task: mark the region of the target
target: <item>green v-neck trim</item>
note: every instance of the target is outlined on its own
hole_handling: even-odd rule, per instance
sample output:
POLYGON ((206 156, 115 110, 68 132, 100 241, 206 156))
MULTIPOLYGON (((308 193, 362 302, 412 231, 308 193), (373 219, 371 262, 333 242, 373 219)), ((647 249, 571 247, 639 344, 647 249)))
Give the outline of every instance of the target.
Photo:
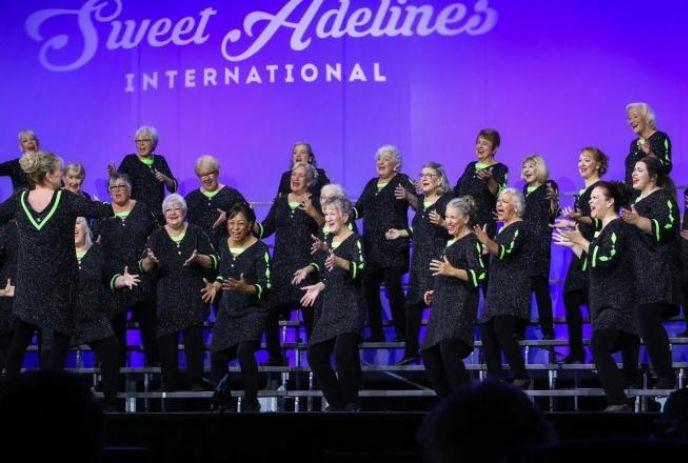
POLYGON ((33 215, 29 209, 29 207, 26 203, 26 197, 27 191, 23 191, 21 198, 21 205, 27 217, 33 226, 39 231, 47 224, 52 217, 56 211, 59 205, 61 199, 62 193, 62 189, 55 192, 56 198, 54 199, 53 204, 47 215, 45 217, 40 224, 36 221, 33 215))

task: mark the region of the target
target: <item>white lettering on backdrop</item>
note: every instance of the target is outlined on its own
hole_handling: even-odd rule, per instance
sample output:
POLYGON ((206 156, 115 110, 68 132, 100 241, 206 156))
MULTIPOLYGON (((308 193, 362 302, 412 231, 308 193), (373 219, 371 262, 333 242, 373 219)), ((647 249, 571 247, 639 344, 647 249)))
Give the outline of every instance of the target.
MULTIPOLYGON (((434 7, 431 1, 395 0, 379 0, 373 3, 376 8, 362 7, 355 8, 356 0, 286 0, 277 13, 255 11, 247 14, 243 21, 243 29, 231 29, 221 40, 221 55, 228 62, 241 62, 253 57, 272 41, 280 30, 290 31, 289 47, 297 53, 306 50, 314 40, 373 37, 454 36, 461 34, 472 35, 485 34, 495 27, 498 17, 497 11, 490 7, 487 0, 476 0, 469 11, 468 2, 454 2, 440 8, 434 7)), ((218 10, 207 6, 195 15, 173 20, 167 17, 155 19, 118 19, 123 11, 122 0, 88 0, 78 9, 46 9, 34 12, 26 18, 25 27, 28 37, 40 43, 39 63, 50 71, 63 72, 76 70, 89 63, 102 46, 109 51, 133 49, 143 45, 151 47, 202 45, 209 40, 208 26, 212 18, 217 17, 218 10), (45 23, 56 18, 74 18, 74 28, 45 38, 42 32, 45 23), (78 56, 72 51, 76 47, 79 51, 78 56), (70 52, 64 49, 71 44, 70 52)), ((337 75, 331 68, 312 64, 301 71, 302 82, 311 82, 318 80, 321 68, 327 76, 337 75)), ((158 89, 157 77, 150 73, 137 79, 135 74, 128 73, 125 77, 127 83, 125 91, 133 91, 135 81, 141 81, 147 88, 158 89)), ((270 74, 269 79, 263 79, 256 67, 252 67, 243 83, 275 82, 274 72, 280 65, 264 65, 270 74)), ((360 63, 355 63, 345 78, 327 80, 355 82, 368 81, 360 63)), ((195 69, 162 71, 171 83, 170 75, 181 75, 189 87, 196 86, 195 69)), ((372 82, 384 82, 388 79, 382 74, 380 63, 370 63, 372 82)), ((208 70, 197 80, 216 86, 218 72, 208 70)), ((284 82, 291 82, 291 64, 284 64, 280 66, 288 71, 284 82)), ((225 68, 225 75, 239 74, 239 69, 225 68)))

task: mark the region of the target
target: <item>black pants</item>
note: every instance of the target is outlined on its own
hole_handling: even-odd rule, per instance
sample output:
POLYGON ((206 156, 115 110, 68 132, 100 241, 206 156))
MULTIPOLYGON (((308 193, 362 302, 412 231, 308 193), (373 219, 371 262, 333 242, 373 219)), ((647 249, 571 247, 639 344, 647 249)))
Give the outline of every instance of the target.
POLYGON ((415 357, 419 355, 419 338, 422 321, 422 316, 425 306, 424 302, 418 302, 420 303, 407 304, 405 308, 406 323, 405 338, 406 341, 404 357, 415 357))
POLYGON ((580 289, 575 291, 569 291, 564 293, 564 300, 569 338, 570 356, 577 356, 581 357, 584 355, 582 335, 583 320, 581 310, 581 306, 587 304, 587 298, 585 292, 580 289))
MULTIPOLYGON (((296 304, 287 304, 273 307, 269 309, 265 322, 265 334, 266 348, 269 355, 270 359, 282 359, 282 353, 280 339, 279 319, 281 315, 284 319, 288 319, 291 311, 294 308, 298 309, 300 307, 296 304)), ((314 308, 300 308, 304 323, 308 340, 310 340, 313 324, 313 314, 314 308)))
POLYGON ((378 269, 367 273, 363 280, 364 294, 368 310, 368 320, 372 338, 384 338, 382 323, 382 306, 380 298, 380 286, 384 282, 390 307, 397 340, 402 341, 405 339, 405 330, 406 326, 404 308, 404 295, 401 281, 406 269, 399 267, 378 269))
POLYGON ((514 379, 528 380, 528 378, 523 357, 518 342, 520 328, 524 322, 515 316, 495 316, 489 322, 480 324, 481 335, 487 368, 487 372, 489 377, 501 379, 502 367, 501 352, 503 351, 514 375, 514 379))
POLYGON ((335 410, 341 410, 350 407, 356 407, 358 403, 358 394, 361 378, 361 369, 358 345, 359 338, 357 334, 346 333, 323 342, 310 345, 307 353, 308 361, 317 382, 331 408, 335 410), (334 352, 337 376, 330 364, 330 355, 334 352))
MULTIPOLYGON (((18 377, 22 368, 25 354, 28 347, 35 332, 40 329, 37 325, 30 324, 20 320, 16 320, 14 334, 8 352, 6 362, 6 371, 5 375, 6 381, 10 381, 18 377)), ((45 370, 63 370, 66 358, 71 336, 57 331, 53 331, 53 338, 51 352, 47 363, 42 364, 41 368, 45 370)))
POLYGON ((595 330, 592 335, 591 346, 597 371, 609 405, 619 405, 626 404, 627 399, 624 390, 626 382, 637 375, 638 362, 639 340, 637 336, 617 330, 595 330), (619 350, 622 350, 623 366, 623 375, 611 354, 619 350))
MULTIPOLYGON (((156 306, 154 302, 143 302, 131 306, 131 311, 134 319, 138 321, 145 354, 146 366, 156 366, 159 362, 158 343, 156 337, 157 323, 156 306)), ((128 353, 126 340, 127 310, 126 310, 112 317, 111 323, 120 347, 120 365, 126 366, 128 353)))
POLYGON ((554 334, 553 311, 548 278, 541 276, 533 276, 531 279, 531 290, 534 292, 536 300, 539 320, 543 337, 554 338, 554 334))
POLYGON ((213 352, 211 356, 211 381, 215 384, 220 382, 227 372, 228 363, 233 359, 238 358, 242 379, 244 384, 245 398, 246 403, 254 407, 258 405, 257 395, 258 385, 258 369, 255 357, 255 353, 258 349, 258 343, 254 341, 246 341, 227 349, 221 351, 213 352))
POLYGON ((110 337, 87 343, 95 354, 97 360, 100 364, 102 379, 102 386, 104 397, 106 402, 112 402, 116 400, 117 392, 118 378, 120 367, 119 344, 115 336, 110 337))
POLYGON ((4 370, 6 363, 6 359, 8 354, 12 339, 13 335, 13 330, 8 330, 4 331, 0 331, 0 371, 4 370))
POLYGON ((666 304, 655 303, 640 305, 637 310, 640 334, 645 342, 647 351, 655 371, 659 379, 667 381, 674 381, 675 379, 672 363, 672 357, 668 335, 663 325, 663 321, 666 317, 666 312, 674 308, 666 304))
POLYGON ((198 324, 187 328, 182 331, 169 334, 158 337, 162 378, 163 385, 167 388, 174 389, 178 387, 179 372, 178 355, 179 334, 183 332, 184 344, 188 375, 191 383, 199 383, 202 381, 204 348, 202 334, 202 324, 198 324))
POLYGON ((429 349, 422 351, 423 362, 427 370, 431 382, 435 391, 439 397, 445 397, 460 385, 469 381, 469 376, 462 359, 468 356, 471 352, 472 348, 458 338, 450 338, 442 341, 429 349))

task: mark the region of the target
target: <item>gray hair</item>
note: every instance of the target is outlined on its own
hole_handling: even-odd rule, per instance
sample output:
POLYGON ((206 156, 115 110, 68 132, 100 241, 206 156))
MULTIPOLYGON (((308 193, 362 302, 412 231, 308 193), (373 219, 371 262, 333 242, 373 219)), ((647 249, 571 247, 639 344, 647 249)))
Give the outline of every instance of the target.
POLYGON ((399 150, 396 146, 390 145, 382 145, 376 152, 375 159, 377 160, 383 155, 388 153, 393 155, 395 161, 398 169, 400 169, 402 164, 402 158, 401 154, 399 150))
POLYGON ((117 172, 115 173, 109 177, 108 182, 108 187, 110 187, 115 181, 120 180, 127 184, 128 189, 131 190, 131 182, 128 175, 124 173, 117 172))
POLYGON ((174 193, 169 195, 163 200, 162 205, 162 210, 163 214, 173 205, 179 205, 185 217, 187 213, 187 204, 184 198, 180 194, 174 193))
POLYGON ((78 163, 71 163, 67 165, 66 165, 64 169, 65 176, 68 172, 70 172, 74 173, 77 177, 83 180, 84 180, 86 176, 86 172, 85 168, 82 164, 78 163))
POLYGON ((446 193, 451 190, 450 184, 444 168, 441 164, 434 162, 426 162, 421 168, 428 168, 433 170, 436 172, 439 182, 437 189, 437 194, 442 195, 446 193))
POLYGON ((144 134, 145 133, 149 135, 153 141, 154 148, 155 147, 156 147, 158 143, 159 138, 158 136, 158 132, 156 128, 152 126, 145 126, 145 125, 138 128, 135 133, 135 138, 137 138, 140 134, 144 134))
POLYGON ((87 248, 90 248, 93 244, 93 239, 92 241, 93 234, 88 222, 85 217, 80 216, 76 218, 76 223, 81 225, 85 230, 86 234, 85 235, 85 243, 87 248))
POLYGON ((337 208, 341 213, 342 215, 346 215, 351 218, 352 211, 352 207, 350 202, 347 198, 343 197, 338 197, 331 200, 326 201, 322 208, 323 208, 323 213, 325 208, 329 206, 337 208))
POLYGON ((656 115, 654 111, 647 103, 641 102, 635 102, 627 105, 625 109, 627 114, 634 109, 638 111, 652 129, 656 129, 656 115))
POLYGON ((475 201, 473 197, 468 195, 463 196, 452 199, 447 205, 446 208, 451 208, 459 212, 463 215, 469 217, 469 224, 473 224, 476 216, 476 205, 475 201))
POLYGON ((510 187, 502 189, 498 195, 498 199, 507 194, 511 196, 513 200, 516 209, 516 213, 518 217, 523 217, 525 210, 525 200, 523 194, 515 188, 510 187))
POLYGON ((38 138, 36 134, 33 130, 29 129, 26 129, 19 132, 18 133, 18 141, 21 142, 22 138, 23 137, 27 137, 38 141, 38 138))
POLYGON ((331 190, 332 194, 331 193, 332 199, 337 198, 348 198, 347 194, 341 185, 334 183, 330 183, 325 185, 321 188, 320 195, 322 199, 325 195, 325 190, 331 190))
POLYGON ((316 167, 309 163, 305 162, 298 162, 292 166, 291 171, 292 173, 298 168, 303 167, 306 172, 306 178, 309 185, 313 184, 318 178, 318 173, 316 167))
POLYGON ((215 157, 208 155, 203 155, 196 160, 195 167, 195 172, 198 174, 200 167, 204 165, 209 165, 213 171, 219 171, 220 166, 219 162, 215 157))

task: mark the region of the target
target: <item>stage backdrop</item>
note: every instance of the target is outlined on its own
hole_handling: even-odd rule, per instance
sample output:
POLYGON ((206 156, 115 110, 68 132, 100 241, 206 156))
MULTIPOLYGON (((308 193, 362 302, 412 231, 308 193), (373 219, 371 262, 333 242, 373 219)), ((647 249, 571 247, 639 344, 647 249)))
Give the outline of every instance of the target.
MULTIPOLYGON (((312 143, 320 166, 355 197, 374 172, 374 152, 381 144, 398 144, 404 156, 404 171, 414 177, 425 160, 443 162, 453 184, 471 159, 476 131, 486 127, 498 128, 504 141, 496 157, 509 165, 511 182, 518 182, 520 161, 526 154, 544 154, 554 178, 566 192, 580 187, 576 164, 579 148, 592 144, 611 155, 610 177, 620 178, 632 135, 623 109, 628 102, 646 101, 656 109, 659 128, 669 133, 674 145, 674 177, 680 185, 688 180, 683 153, 687 143, 688 51, 688 1, 510 0, 242 0, 148 1, 118 0, 3 1, 0 12, 2 84, 0 88, 0 150, 4 159, 17 156, 16 132, 27 127, 38 132, 43 146, 70 161, 83 162, 89 174, 84 189, 105 198, 105 165, 134 150, 134 129, 145 124, 159 128, 159 152, 166 156, 185 193, 197 187, 192 165, 198 156, 211 153, 222 161, 222 181, 241 190, 251 200, 268 201, 274 196, 280 174, 288 167, 292 143, 301 139, 312 143)), ((9 182, 1 180, 0 195, 9 194, 9 182)), ((561 278, 562 265, 555 266, 552 278, 561 278)))

